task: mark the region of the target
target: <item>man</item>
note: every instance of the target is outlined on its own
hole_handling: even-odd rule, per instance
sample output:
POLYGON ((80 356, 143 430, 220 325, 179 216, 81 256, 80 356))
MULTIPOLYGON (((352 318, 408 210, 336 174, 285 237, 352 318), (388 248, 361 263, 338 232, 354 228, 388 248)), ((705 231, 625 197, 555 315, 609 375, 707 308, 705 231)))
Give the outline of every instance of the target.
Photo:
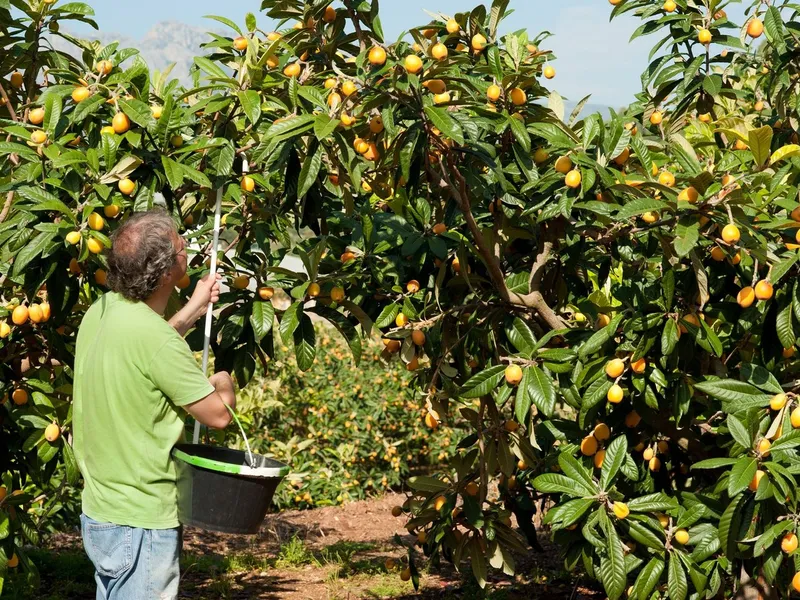
POLYGON ((169 215, 159 210, 134 214, 115 232, 109 257, 108 285, 112 289, 89 308, 79 330, 76 349, 74 391, 74 449, 84 480, 81 523, 84 546, 96 569, 97 600, 173 600, 178 593, 181 532, 177 512, 176 468, 170 455, 174 445, 183 438, 185 410, 204 425, 224 429, 232 420, 226 406, 235 407, 234 387, 230 374, 222 372, 206 379, 183 336, 219 297, 219 276, 200 280, 188 304, 167 323, 162 316, 177 283, 186 274, 187 260, 185 245, 169 215))

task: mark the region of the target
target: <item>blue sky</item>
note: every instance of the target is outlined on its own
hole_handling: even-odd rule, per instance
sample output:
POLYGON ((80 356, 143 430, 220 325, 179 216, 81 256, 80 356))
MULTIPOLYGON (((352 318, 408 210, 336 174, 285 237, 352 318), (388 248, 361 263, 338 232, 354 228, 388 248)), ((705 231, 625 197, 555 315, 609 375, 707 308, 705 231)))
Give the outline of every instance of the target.
MULTIPOLYGON (((526 27, 532 35, 546 29, 554 34, 542 47, 555 51, 558 60, 553 63, 558 75, 547 85, 574 102, 591 92, 592 102, 618 107, 628 103, 640 88, 639 74, 645 69, 647 54, 656 37, 641 38, 631 43, 627 41, 640 22, 630 17, 621 17, 609 23, 610 5, 606 0, 512 0, 510 6, 516 12, 506 21, 504 31, 526 27)), ((214 22, 203 19, 203 15, 218 14, 242 23, 246 11, 258 12, 261 0, 236 0, 229 2, 213 0, 137 0, 133 2, 106 0, 88 0, 96 10, 98 25, 106 32, 121 32, 139 39, 158 21, 174 20, 197 26, 220 27, 214 22)), ((381 0, 381 16, 385 34, 389 40, 395 39, 401 32, 428 19, 427 10, 450 14, 474 7, 480 0, 381 0)), ((268 27, 265 16, 259 15, 259 26, 268 27)), ((483 0, 488 6, 491 0, 483 0)))

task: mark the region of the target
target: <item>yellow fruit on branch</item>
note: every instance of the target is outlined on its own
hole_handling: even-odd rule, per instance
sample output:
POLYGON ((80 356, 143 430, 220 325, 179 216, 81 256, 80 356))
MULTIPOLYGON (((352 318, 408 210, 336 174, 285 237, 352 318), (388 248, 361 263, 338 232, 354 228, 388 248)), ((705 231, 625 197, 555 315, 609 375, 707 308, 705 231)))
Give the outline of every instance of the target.
POLYGON ((659 183, 667 187, 673 187, 675 184, 675 177, 671 172, 667 171, 663 171, 659 174, 658 181, 659 183))
POLYGON ((83 86, 79 86, 74 89, 71 95, 72 100, 76 103, 82 102, 91 96, 91 92, 87 87, 83 86))
POLYGON ((240 186, 242 191, 250 193, 255 190, 255 181, 251 176, 246 175, 241 178, 240 186))
POLYGON ((776 411, 780 410, 786 405, 787 399, 787 395, 784 393, 780 393, 773 396, 770 401, 770 408, 776 411))
POLYGON ((369 62, 373 65, 378 66, 385 64, 387 57, 385 49, 379 46, 375 46, 369 51, 368 58, 369 62))
POLYGON ((163 112, 163 107, 159 105, 155 105, 151 107, 151 113, 154 119, 158 120, 159 119, 160 119, 163 112))
POLYGON ((686 545, 689 541, 690 537, 688 531, 685 529, 678 529, 674 535, 674 539, 678 544, 682 545, 686 545))
POLYGON ((118 182, 118 188, 120 192, 124 195, 130 196, 134 192, 135 188, 135 184, 132 180, 128 178, 124 178, 118 182))
POLYGON ((433 226, 432 231, 435 235, 440 235, 446 232, 447 230, 447 226, 443 223, 438 223, 433 226))
POLYGON ((60 427, 55 423, 51 423, 46 427, 45 432, 45 438, 48 442, 52 443, 58 440, 61 434, 60 427))
POLYGON ((321 288, 320 288, 319 284, 315 283, 311 283, 307 289, 307 292, 308 296, 313 297, 319 296, 321 292, 321 288))
POLYGON ((543 69, 543 75, 548 79, 552 79, 555 77, 556 73, 555 69, 552 66, 548 65, 543 69))
POLYGON ((755 289, 755 295, 758 300, 765 301, 771 299, 773 295, 773 287, 771 283, 765 280, 761 280, 756 284, 755 289))
POLYGON ((232 287, 236 289, 243 290, 249 286, 250 280, 249 276, 245 275, 239 275, 234 278, 232 283, 232 287))
POLYGON ((421 71, 423 67, 423 63, 421 59, 417 56, 412 54, 407 56, 404 60, 404 66, 406 70, 410 73, 415 74, 421 71))
POLYGON ((411 572, 410 568, 407 567, 402 570, 400 575, 400 579, 405 582, 409 581, 411 578, 411 572))
POLYGON ((440 94, 435 94, 433 98, 435 104, 443 104, 447 103, 451 101, 451 97, 448 91, 440 94))
POLYGON ((31 142, 34 144, 38 144, 40 145, 46 142, 48 138, 47 133, 41 130, 37 130, 31 133, 31 142))
POLYGON ((599 441, 607 441, 610 437, 610 429, 606 423, 600 423, 594 428, 593 433, 594 437, 599 441))
POLYGON ((606 449, 599 449, 595 454, 593 458, 593 464, 596 469, 601 469, 603 465, 606 453, 606 449))
POLYGON ((19 89, 23 86, 23 82, 24 82, 22 73, 16 71, 11 74, 10 78, 10 82, 11 86, 15 89, 19 89))
POLYGON ((570 188, 573 189, 580 187, 582 180, 581 172, 577 169, 574 169, 566 174, 565 181, 565 185, 570 188))
POLYGON ((350 80, 346 80, 342 85, 342 93, 347 97, 351 96, 357 92, 357 87, 354 82, 350 80))
POLYGON ((781 550, 785 553, 790 554, 796 550, 798 546, 798 539, 797 535, 793 532, 789 532, 782 538, 781 543, 781 550))
POLYGON ((290 78, 294 78, 299 76, 302 70, 300 64, 295 62, 296 63, 291 63, 285 66, 283 72, 285 76, 290 78))
POLYGON ((439 420, 430 412, 426 412, 424 420, 426 426, 431 429, 437 429, 439 425, 439 420))
POLYGON ((98 285, 105 286, 107 282, 107 272, 103 269, 96 269, 94 276, 95 281, 98 285))
POLYGON ((102 242, 96 238, 90 236, 87 241, 87 246, 91 253, 98 254, 102 252, 104 248, 104 246, 102 242))
POLYGON ((40 306, 36 304, 32 304, 29 309, 29 318, 31 322, 37 324, 43 322, 43 314, 40 306))
POLYGON ((108 60, 102 60, 97 64, 96 71, 102 75, 106 75, 110 74, 113 69, 113 65, 112 61, 108 60))
POLYGON ((663 121, 663 113, 659 111, 654 111, 651 115, 649 119, 650 123, 655 126, 660 125, 663 121))
POLYGON ((19 559, 15 552, 13 553, 11 558, 7 560, 7 567, 10 568, 14 568, 18 567, 19 563, 19 559))
MULTIPOLYGON (((537 164, 541 164, 545 162, 545 161, 549 159, 549 153, 542 148, 538 148, 534 153, 534 162, 537 164)), ((570 166, 571 169, 571 163, 570 166)))
POLYGON ((762 21, 758 17, 753 17, 748 23, 746 29, 747 35, 753 38, 757 38, 761 36, 764 30, 764 26, 762 21))
POLYGON ((29 309, 24 305, 18 305, 12 312, 12 322, 16 325, 20 326, 25 324, 28 320, 29 316, 29 309))
POLYGON ((15 405, 20 406, 27 404, 29 397, 27 391, 21 388, 16 388, 12 393, 12 400, 15 405))
POLYGON ((647 461, 651 460, 655 455, 655 450, 651 447, 649 447, 644 450, 643 454, 643 458, 646 462, 647 461))
POLYGON ((638 426, 641 421, 641 416, 635 410, 630 412, 626 416, 625 421, 625 425, 630 428, 634 428, 638 426))
POLYGON ((446 498, 443 496, 437 496, 435 500, 433 505, 436 511, 439 511, 445 506, 446 502, 446 498))
POLYGON ((645 358, 641 358, 631 362, 631 367, 632 371, 638 374, 641 374, 645 372, 647 366, 647 362, 645 358))
POLYGON ((248 47, 248 40, 244 37, 240 36, 235 38, 233 42, 233 46, 237 51, 242 52, 246 51, 248 47))
POLYGON ((763 458, 769 455, 771 447, 771 442, 767 439, 763 439, 759 441, 757 446, 757 450, 763 458))
POLYGON ((519 106, 524 105, 527 101, 527 96, 524 90, 517 87, 512 89, 509 95, 512 102, 515 106, 519 106))
POLYGON ((258 288, 258 294, 261 300, 268 300, 273 297, 274 293, 274 288, 270 287, 263 286, 258 288))
POLYGON ((29 123, 36 125, 40 125, 44 121, 45 115, 45 110, 42 108, 35 108, 30 111, 28 117, 29 123))
POLYGON ((748 487, 751 491, 756 492, 762 480, 766 475, 765 471, 757 470, 754 475, 750 482, 748 487))
POLYGON ((567 174, 571 171, 573 167, 573 163, 571 159, 567 156, 560 156, 556 161, 554 167, 556 171, 563 174, 567 174))
POLYGON ((439 61, 444 60, 448 57, 449 52, 447 47, 442 43, 436 43, 431 47, 430 52, 431 57, 439 61))
POLYGON ((686 188, 679 193, 678 198, 679 201, 684 201, 694 203, 699 199, 699 193, 693 186, 689 186, 691 187, 686 188))
POLYGON ((128 117, 124 113, 120 112, 113 117, 111 126, 116 134, 121 135, 127 132, 130 128, 130 121, 128 117))
POLYGON ((605 367, 605 371, 608 376, 615 379, 619 377, 624 373, 625 369, 625 362, 621 359, 616 358, 607 362, 605 367))
POLYGON ((101 215, 93 211, 88 217, 87 222, 90 228, 94 230, 99 231, 103 229, 105 225, 105 221, 101 215))
POLYGON ((517 385, 521 381, 523 374, 522 370, 520 366, 515 364, 510 364, 505 370, 504 375, 507 382, 511 385, 517 385))
POLYGON ((420 330, 414 330, 411 337, 414 344, 418 346, 424 346, 426 339, 425 333, 420 330))
POLYGON ((626 503, 621 502, 614 502, 612 509, 617 518, 621 520, 626 518, 630 513, 630 511, 626 503))
POLYGON ((676 10, 677 6, 674 0, 666 0, 662 7, 665 12, 670 13, 674 12, 676 10))
POLYGON ((474 51, 479 52, 485 48, 487 44, 487 39, 483 35, 479 34, 475 34, 471 40, 471 46, 474 51))
POLYGON ((477 483, 470 481, 465 487, 465 491, 467 495, 472 497, 477 496, 479 491, 479 487, 477 483))
POLYGON ((740 239, 741 235, 739 230, 737 226, 733 224, 728 224, 722 229, 721 236, 724 241, 729 244, 737 243, 740 239))
POLYGON ((598 448, 598 444, 597 440, 593 435, 589 435, 582 439, 580 446, 581 453, 585 456, 593 456, 597 452, 598 448))
POLYGON ((624 396, 624 391, 622 387, 617 384, 613 384, 607 393, 607 400, 613 404, 617 404, 621 402, 624 396))
POLYGON ((701 28, 698 32, 698 42, 702 44, 706 45, 710 44, 712 40, 712 36, 711 32, 707 29, 701 28))
POLYGON ((755 292, 753 288, 749 286, 746 286, 739 291, 737 295, 737 301, 739 305, 743 308, 747 308, 751 306, 755 300, 755 292))
POLYGON ((501 97, 502 93, 502 88, 495 84, 491 84, 487 90, 487 97, 490 101, 495 102, 501 97))
POLYGON ((660 470, 661 466, 661 462, 659 458, 658 457, 654 457, 649 460, 648 464, 648 468, 652 471, 654 472, 658 472, 660 470))

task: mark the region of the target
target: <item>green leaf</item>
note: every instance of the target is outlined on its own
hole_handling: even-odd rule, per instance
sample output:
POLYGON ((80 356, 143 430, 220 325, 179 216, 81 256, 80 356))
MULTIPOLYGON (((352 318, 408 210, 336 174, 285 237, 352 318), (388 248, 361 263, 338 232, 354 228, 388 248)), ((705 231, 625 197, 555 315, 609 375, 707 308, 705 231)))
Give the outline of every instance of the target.
POLYGON ((280 321, 279 330, 284 343, 287 343, 297 327, 303 314, 303 306, 302 302, 296 302, 289 307, 284 313, 280 321))
POLYGON ((19 196, 34 203, 30 210, 36 210, 57 211, 64 215, 70 222, 75 223, 75 217, 73 211, 67 205, 54 195, 40 187, 26 186, 18 188, 17 192, 19 196))
POLYGON ((753 442, 747 429, 733 414, 729 414, 727 418, 727 425, 732 436, 737 443, 744 448, 750 448, 753 442))
POLYGON ((664 570, 664 557, 653 557, 641 571, 634 585, 634 592, 632 596, 635 600, 649 600, 653 591, 658 583, 664 570))
POLYGON ((677 507, 677 501, 662 492, 655 493, 631 499, 627 504, 631 512, 646 512, 667 511, 677 507))
POLYGON ((723 551, 727 556, 732 558, 736 556, 737 552, 737 537, 739 533, 742 513, 742 509, 747 495, 741 495, 734 498, 724 512, 719 522, 719 539, 723 551))
POLYGON ((681 222, 676 225, 675 231, 674 248, 679 257, 686 257, 696 246, 700 236, 699 234, 700 226, 698 220, 693 219, 687 224, 681 222))
POLYGON ((728 495, 732 498, 744 490, 747 489, 755 474, 759 463, 755 457, 742 457, 735 463, 731 469, 728 481, 728 495))
POLYGON ((726 467, 734 464, 737 459, 733 458, 711 458, 713 459, 708 459, 695 463, 691 466, 691 470, 712 469, 726 467))
POLYGON ((532 401, 530 390, 530 380, 532 376, 530 367, 523 369, 523 375, 518 387, 514 405, 515 415, 518 422, 524 424, 528 423, 528 417, 532 401))
MULTIPOLYGON (((771 396, 763 393, 753 386, 747 383, 735 380, 709 380, 696 383, 695 388, 705 393, 726 403, 730 403, 733 407, 739 409, 754 406, 768 406, 771 396)), ((737 412, 737 410, 725 409, 729 412, 737 412)))
POLYGON ((145 128, 149 128, 155 125, 155 120, 153 116, 152 111, 149 105, 139 100, 135 99, 126 100, 120 98, 119 103, 120 108, 129 118, 134 123, 145 128))
POLYGON ((536 477, 532 483, 537 490, 542 493, 563 493, 568 495, 580 497, 584 496, 586 492, 584 487, 574 480, 564 475, 555 473, 546 473, 536 477))
POLYGON ((770 165, 780 161, 800 155, 800 145, 794 144, 787 145, 784 145, 773 153, 770 158, 770 165))
POLYGON ((238 97, 243 110, 248 120, 253 124, 257 123, 261 115, 261 106, 260 97, 257 91, 253 90, 238 91, 238 97))
POLYGON ((784 52, 786 47, 785 40, 785 31, 782 18, 779 9, 774 6, 768 6, 764 18, 764 29, 767 38, 770 43, 775 46, 780 53, 784 52))
POLYGON ((699 503, 686 510, 678 519, 676 526, 678 528, 687 528, 687 529, 693 525, 705 515, 707 510, 705 504, 699 503))
POLYGON ((481 589, 486 588, 487 572, 486 560, 482 549, 480 540, 476 537, 472 537, 470 541, 470 557, 473 575, 481 589))
POLYGON ((772 136, 773 138, 773 130, 771 126, 766 125, 748 132, 748 144, 752 153, 754 161, 757 167, 761 166, 766 162, 770 155, 772 136))
POLYGON ((302 314, 300 319, 299 326, 294 330, 293 337, 295 352, 298 368, 303 371, 307 371, 313 366, 316 350, 316 338, 313 323, 307 315, 302 314))
POLYGON ((625 436, 621 435, 613 440, 607 447, 601 470, 600 485, 603 490, 607 490, 612 483, 623 463, 627 454, 627 440, 625 436))
POLYGON ((593 496, 597 495, 598 487, 592 477, 592 473, 577 459, 568 452, 559 452, 558 459, 558 463, 562 470, 564 475, 580 485, 584 490, 582 495, 593 496))
POLYGON ((600 350, 605 343, 615 334, 624 317, 624 313, 618 313, 607 326, 593 334, 581 347, 579 351, 579 357, 583 362, 592 354, 600 350))
POLYGON ((427 494, 434 494, 445 490, 449 488, 448 484, 436 478, 428 476, 416 476, 408 478, 407 482, 410 488, 415 491, 423 492, 427 494))
POLYGON ((509 116, 507 120, 509 126, 517 141, 525 152, 529 153, 531 149, 531 140, 524 123, 520 120, 513 117, 514 116, 509 116))
POLYGON ((455 141, 460 145, 464 144, 463 132, 459 124, 449 114, 444 108, 430 106, 426 106, 424 110, 427 117, 445 136, 455 141))
POLYGON ((673 553, 669 556, 668 575, 668 592, 671 600, 685 600, 688 593, 688 583, 685 571, 677 554, 673 553))
POLYGON ((536 340, 534 335, 527 323, 518 317, 515 317, 509 326, 506 327, 506 334, 509 340, 520 353, 530 354, 535 346, 536 340))
POLYGON ((607 396, 608 392, 614 383, 606 377, 602 377, 594 382, 588 387, 583 396, 581 402, 581 408, 584 413, 603 401, 607 396))
POLYGON ((664 202, 651 198, 637 198, 625 204, 617 213, 614 217, 619 221, 624 221, 633 217, 641 215, 647 212, 659 212, 668 210, 669 206, 664 202))
POLYGON ((390 304, 383 308, 381 312, 375 321, 376 327, 383 329, 394 322, 400 311, 400 306, 397 304, 390 304))
POLYGON ((62 446, 63 457, 66 471, 67 480, 70 485, 76 485, 80 479, 80 473, 78 464, 74 454, 72 446, 68 443, 64 443, 62 446))
POLYGON ((474 375, 468 380, 464 384, 459 392, 459 397, 464 398, 477 398, 489 394, 497 387, 504 376, 505 365, 500 364, 488 368, 474 375))
POLYGON ((213 78, 220 79, 229 79, 228 75, 223 70, 223 69, 214 62, 204 57, 195 57, 194 62, 200 70, 213 78))
POLYGON ((52 233, 46 233, 42 232, 32 239, 28 243, 16 256, 13 263, 12 275, 17 276, 35 259, 40 256, 43 252, 51 243, 56 234, 52 233))
POLYGON ((174 190, 178 189, 184 180, 185 173, 182 167, 182 165, 165 155, 161 155, 162 165, 170 187, 174 190))
POLYGON ((314 132, 318 141, 322 141, 330 136, 336 129, 340 122, 338 119, 332 118, 325 114, 320 114, 316 116, 314 124, 314 132))
POLYGON ((323 147, 319 145, 314 153, 306 157, 300 172, 298 183, 298 197, 302 198, 314 184, 320 171, 322 163, 323 147))
POLYGON ((235 31, 238 35, 243 37, 244 35, 240 28, 236 23, 229 19, 224 17, 213 15, 204 15, 203 18, 210 19, 214 20, 226 25, 235 31))
POLYGON ((260 342, 273 327, 275 313, 273 305, 269 300, 264 301, 256 300, 253 304, 250 320, 257 341, 260 342))
POLYGON ((791 348, 795 345, 797 338, 794 330, 793 319, 793 312, 792 299, 788 297, 785 305, 779 310, 776 320, 776 329, 779 340, 783 348, 791 348))
POLYGON ((743 363, 740 369, 740 375, 745 381, 759 388, 764 391, 775 394, 782 393, 783 389, 778 381, 768 370, 761 366, 751 363, 743 363))
POLYGON ((550 378, 542 369, 535 365, 525 368, 525 374, 529 374, 528 381, 528 392, 533 402, 542 414, 549 418, 553 415, 556 403, 556 391, 550 378))
POLYGON ((616 529, 607 517, 600 520, 606 536, 606 560, 601 559, 600 565, 601 579, 609 600, 616 600, 620 598, 626 589, 626 578, 625 559, 622 544, 616 529))
POLYGON ((44 129, 52 132, 56 130, 62 113, 62 100, 60 95, 56 94, 47 94, 45 101, 45 120, 42 125, 44 129))
POLYGON ((786 450, 800 446, 800 431, 793 431, 784 434, 772 443, 771 450, 776 451, 786 450))

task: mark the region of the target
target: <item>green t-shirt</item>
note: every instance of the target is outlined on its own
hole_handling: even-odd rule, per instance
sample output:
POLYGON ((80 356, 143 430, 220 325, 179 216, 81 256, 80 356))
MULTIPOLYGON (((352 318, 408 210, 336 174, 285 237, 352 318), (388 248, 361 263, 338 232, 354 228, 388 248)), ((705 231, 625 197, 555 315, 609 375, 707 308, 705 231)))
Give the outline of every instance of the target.
POLYGON ((131 302, 113 291, 104 295, 88 310, 79 329, 75 360, 74 401, 74 450, 85 484, 82 498, 84 514, 97 521, 150 529, 165 529, 178 527, 176 471, 171 455, 172 447, 183 438, 185 412, 180 407, 198 401, 214 391, 185 341, 170 324, 143 302, 131 302))

